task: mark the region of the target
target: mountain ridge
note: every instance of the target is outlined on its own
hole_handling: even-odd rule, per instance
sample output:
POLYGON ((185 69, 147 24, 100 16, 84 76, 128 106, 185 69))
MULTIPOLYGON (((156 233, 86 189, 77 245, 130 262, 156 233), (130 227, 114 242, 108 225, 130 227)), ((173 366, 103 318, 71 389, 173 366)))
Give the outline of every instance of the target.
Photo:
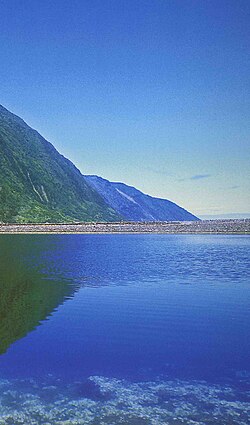
POLYGON ((173 202, 166 199, 154 197, 144 193, 134 187, 121 182, 112 182, 96 175, 84 175, 85 179, 91 184, 104 199, 107 203, 127 220, 130 221, 192 221, 200 220, 198 218, 183 208, 173 202))
POLYGON ((53 145, 40 135, 37 131, 30 127, 21 118, 10 112, 1 105, 0 112, 0 220, 14 222, 53 222, 66 222, 78 220, 87 221, 95 220, 112 221, 120 219, 119 215, 108 206, 100 195, 87 184, 82 174, 72 162, 59 153, 53 145))

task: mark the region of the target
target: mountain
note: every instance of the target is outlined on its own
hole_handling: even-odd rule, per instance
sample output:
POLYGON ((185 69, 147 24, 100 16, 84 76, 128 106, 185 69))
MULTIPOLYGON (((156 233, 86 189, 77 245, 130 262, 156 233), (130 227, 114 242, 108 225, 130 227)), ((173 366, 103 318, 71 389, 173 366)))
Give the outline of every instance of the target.
POLYGON ((28 126, 23 120, 0 105, 0 221, 7 222, 46 222, 93 221, 115 221, 121 218, 86 181, 74 164, 64 157, 47 141, 36 131, 28 126))
POLYGON ((53 145, 43 138, 38 132, 27 125, 23 120, 0 105, 0 222, 37 222, 108 221, 179 221, 199 220, 195 216, 168 200, 155 198, 144 194, 138 190, 122 183, 114 183, 97 176, 83 176, 73 163, 67 159, 56 150, 53 145))
POLYGON ((199 219, 184 209, 169 200, 152 197, 141 192, 135 188, 122 183, 111 182, 100 177, 92 175, 85 176, 85 180, 100 194, 110 207, 123 217, 124 220, 131 221, 197 221, 199 219))

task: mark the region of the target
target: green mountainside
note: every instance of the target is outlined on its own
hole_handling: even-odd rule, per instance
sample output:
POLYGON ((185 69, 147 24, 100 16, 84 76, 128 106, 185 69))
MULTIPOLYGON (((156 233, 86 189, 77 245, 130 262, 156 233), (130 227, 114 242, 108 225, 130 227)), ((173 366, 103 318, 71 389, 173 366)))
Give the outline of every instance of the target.
POLYGON ((106 203, 102 197, 88 184, 74 164, 57 152, 57 150, 36 131, 28 126, 24 121, 0 105, 0 221, 5 222, 58 222, 81 221, 112 221, 119 220, 120 216, 110 207, 106 203))

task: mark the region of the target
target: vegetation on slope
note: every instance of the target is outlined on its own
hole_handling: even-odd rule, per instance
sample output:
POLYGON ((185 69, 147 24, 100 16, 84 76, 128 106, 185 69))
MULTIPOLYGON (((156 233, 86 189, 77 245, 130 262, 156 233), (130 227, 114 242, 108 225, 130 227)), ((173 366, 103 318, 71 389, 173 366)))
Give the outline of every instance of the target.
POLYGON ((113 221, 119 219, 119 215, 110 207, 106 204, 102 197, 92 188, 87 183, 78 169, 67 159, 58 153, 56 149, 37 132, 29 127, 23 120, 16 116, 0 105, 0 221, 7 222, 59 222, 82 221, 113 221))

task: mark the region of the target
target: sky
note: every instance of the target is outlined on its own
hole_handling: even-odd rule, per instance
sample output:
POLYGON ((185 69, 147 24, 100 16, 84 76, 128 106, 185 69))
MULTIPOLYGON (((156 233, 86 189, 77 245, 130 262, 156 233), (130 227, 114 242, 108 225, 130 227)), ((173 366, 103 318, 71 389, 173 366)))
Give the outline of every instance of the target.
POLYGON ((31 0, 0 0, 0 103, 23 119, 52 143, 64 155, 73 161, 83 174, 96 174, 113 181, 122 181, 154 196, 170 199, 198 216, 250 213, 249 179, 250 141, 250 1, 245 0, 31 0))

